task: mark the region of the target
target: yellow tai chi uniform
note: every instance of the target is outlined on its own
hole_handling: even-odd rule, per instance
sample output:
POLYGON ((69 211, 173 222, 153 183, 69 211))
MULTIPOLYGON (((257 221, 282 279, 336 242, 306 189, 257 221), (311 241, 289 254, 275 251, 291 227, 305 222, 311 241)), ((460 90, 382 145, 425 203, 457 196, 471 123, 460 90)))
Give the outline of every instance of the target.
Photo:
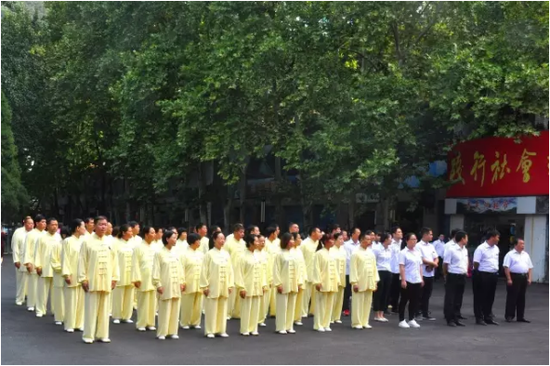
POLYGON ((84 292, 81 285, 77 280, 77 272, 80 250, 82 245, 83 237, 76 237, 74 235, 65 239, 62 244, 62 267, 61 274, 64 279, 70 279, 70 284, 64 283, 64 295, 65 307, 64 328, 66 330, 83 329, 84 315, 84 292))
POLYGON ((310 236, 301 243, 299 248, 302 252, 306 265, 307 281, 304 285, 304 289, 302 305, 302 316, 306 317, 310 314, 314 315, 315 311, 315 304, 316 300, 315 295, 315 289, 312 281, 313 277, 314 265, 314 258, 318 244, 318 241, 313 241, 310 236), (309 305, 311 300, 311 306, 309 305))
MULTIPOLYGON (((294 255, 297 257, 298 269, 299 273, 301 277, 300 283, 305 284, 307 281, 307 269, 303 253, 298 247, 291 249, 294 251, 294 255)), ((294 315, 294 322, 301 323, 303 307, 303 302, 304 290, 303 288, 298 291, 296 298, 296 303, 294 315)))
POLYGON ((377 290, 377 283, 379 280, 379 276, 376 265, 376 258, 372 250, 359 246, 352 255, 350 263, 350 283, 352 287, 352 315, 351 313, 352 326, 357 328, 362 327, 370 328, 369 319, 371 308, 373 292, 377 290), (358 293, 353 290, 353 286, 358 286, 358 293))
POLYGON ((247 249, 240 259, 235 270, 235 284, 237 296, 241 297, 240 291, 247 291, 244 299, 241 298, 241 313, 240 332, 245 335, 251 333, 254 335, 258 335, 258 326, 260 314, 260 304, 265 290, 267 293, 267 280, 263 265, 260 259, 261 255, 259 251, 252 252, 247 249))
POLYGON ((180 260, 175 250, 164 247, 159 251, 155 253, 153 264, 152 280, 156 289, 162 288, 163 290, 159 300, 157 337, 173 336, 177 336, 178 330, 178 320, 180 311, 181 287, 185 281, 184 275, 180 260))
POLYGON ((262 270, 265 274, 266 278, 267 291, 264 292, 261 298, 260 303, 260 313, 258 323, 261 324, 265 324, 269 309, 272 291, 273 273, 273 262, 268 251, 267 245, 260 251, 258 251, 259 259, 262 266, 262 270))
POLYGON ((216 334, 226 334, 228 296, 229 298, 229 290, 234 287, 234 275, 230 257, 228 252, 222 249, 213 248, 205 256, 201 272, 200 287, 204 292, 207 288, 209 292, 205 299, 205 335, 216 334))
POLYGON ((109 241, 104 237, 99 237, 95 232, 83 240, 79 257, 78 272, 78 282, 82 284, 87 281, 89 290, 85 295, 85 312, 83 340, 87 343, 92 343, 94 339, 107 340, 109 337, 109 303, 112 281, 118 281, 119 277, 118 267, 115 252, 109 248, 109 241))
POLYGON ((209 246, 209 239, 207 236, 200 238, 200 244, 199 249, 205 256, 210 249, 209 246))
POLYGON ((134 246, 132 240, 119 239, 115 242, 113 250, 114 250, 116 256, 119 273, 119 279, 112 294, 112 302, 113 306, 112 311, 112 316, 115 321, 124 320, 122 321, 128 322, 132 317, 134 298, 134 286, 132 282, 132 261, 134 246))
POLYGON ((138 281, 140 283, 139 288, 136 288, 137 298, 137 317, 136 328, 142 331, 148 328, 153 330, 155 326, 156 301, 155 288, 153 285, 152 278, 153 262, 156 250, 152 243, 149 244, 144 240, 134 248, 132 262, 132 281, 135 285, 138 281))
POLYGON ((276 238, 272 243, 267 237, 265 240, 265 250, 269 253, 268 279, 270 279, 269 309, 269 314, 272 318, 276 316, 276 299, 277 289, 273 285, 272 281, 273 275, 273 269, 275 261, 278 255, 281 251, 280 243, 280 239, 276 238))
POLYGON ((280 286, 283 288, 280 294, 277 290, 276 299, 277 303, 276 308, 276 331, 281 332, 287 332, 294 333, 293 324, 296 302, 296 297, 300 286, 304 285, 300 273, 300 266, 298 257, 293 250, 282 249, 276 258, 274 263, 273 274, 273 286, 276 290, 280 286))
MULTIPOLYGON (((228 237, 223 248, 226 248, 229 253, 231 258, 231 262, 233 269, 235 269, 241 257, 244 253, 246 249, 246 245, 245 240, 241 239, 237 241, 234 236, 228 236, 228 237)), ((240 318, 241 302, 241 298, 237 295, 237 291, 233 291, 229 296, 228 303, 228 314, 227 312, 229 318, 240 318)))
POLYGON ((35 228, 28 233, 27 234, 24 246, 23 261, 24 266, 28 269, 31 269, 25 272, 27 277, 27 307, 34 309, 36 305, 37 297, 38 276, 36 270, 36 266, 34 265, 35 251, 37 243, 40 237, 47 232, 44 230, 39 230, 35 228))
POLYGON ((65 282, 62 273, 62 244, 61 237, 57 236, 52 249, 51 258, 51 265, 53 269, 53 278, 52 301, 54 312, 54 319, 57 325, 64 321, 65 313, 65 305, 63 288, 65 282))
POLYGON ((27 271, 23 263, 24 246, 27 233, 24 226, 16 229, 12 237, 11 241, 13 262, 21 264, 19 268, 15 268, 16 274, 16 298, 15 300, 16 304, 21 305, 25 301, 25 297, 27 292, 27 277, 25 274, 27 271))
MULTIPOLYGON (((37 271, 41 268, 42 272, 38 279, 36 307, 36 312, 37 316, 41 316, 46 315, 48 299, 50 292, 52 292, 51 310, 55 313, 56 308, 59 304, 59 299, 53 299, 53 286, 54 268, 52 264, 52 253, 56 245, 61 243, 58 242, 59 238, 55 234, 46 233, 40 237, 36 246, 35 253, 34 264, 37 271)), ((62 321, 62 317, 61 320, 55 320, 58 321, 62 321)))
POLYGON ((317 298, 314 319, 314 330, 330 330, 330 322, 333 308, 334 296, 338 293, 338 289, 340 285, 340 278, 338 273, 336 260, 325 247, 315 253, 313 277, 312 280, 314 286, 321 285, 321 289, 315 293, 317 298))
POLYGON ((182 295, 182 301, 180 315, 180 325, 186 329, 190 327, 200 328, 203 299, 203 294, 200 288, 200 276, 205 255, 200 248, 194 249, 192 247, 188 246, 189 247, 179 254, 181 263, 184 273, 185 283, 186 287, 182 295))
POLYGON ((336 261, 337 269, 340 280, 338 291, 334 297, 334 303, 333 307, 332 312, 331 322, 341 322, 341 318, 344 298, 344 293, 346 282, 346 251, 343 245, 338 248, 335 244, 329 252, 335 257, 336 261))

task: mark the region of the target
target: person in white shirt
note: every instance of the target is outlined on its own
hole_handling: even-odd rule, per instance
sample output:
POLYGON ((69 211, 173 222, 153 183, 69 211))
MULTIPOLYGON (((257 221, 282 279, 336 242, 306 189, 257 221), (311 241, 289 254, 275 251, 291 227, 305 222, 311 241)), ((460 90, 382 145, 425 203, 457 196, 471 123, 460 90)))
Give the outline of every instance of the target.
POLYGON ((383 246, 381 242, 381 237, 383 234, 383 232, 379 232, 375 233, 373 231, 372 238, 372 244, 371 249, 374 250, 379 250, 383 249, 383 246))
POLYGON ((440 234, 437 240, 435 240, 432 244, 434 247, 439 258, 439 265, 438 269, 435 273, 435 280, 437 280, 442 277, 443 273, 443 265, 442 267, 444 256, 444 252, 445 238, 444 234, 440 234))
POLYGON ((423 277, 424 285, 421 292, 420 306, 417 315, 422 317, 422 320, 434 321, 436 319, 430 315, 429 308, 429 302, 432 292, 435 273, 439 265, 439 259, 434 247, 430 242, 433 240, 433 233, 430 228, 424 227, 421 231, 422 240, 416 245, 416 249, 418 249, 422 257, 423 265, 423 277))
POLYGON ((380 247, 373 249, 376 259, 377 270, 379 275, 380 281, 378 282, 377 291, 374 292, 373 309, 375 313, 374 317, 374 321, 385 322, 389 321, 384 316, 387 307, 392 276, 391 269, 391 264, 392 252, 390 247, 392 240, 390 233, 382 233, 380 237, 381 242, 381 249, 380 247))
POLYGON ((451 232, 451 239, 444 245, 443 254, 445 254, 445 251, 454 246, 457 244, 455 240, 455 238, 456 234, 460 231, 463 231, 460 229, 453 229, 451 232))
POLYGON ((445 254, 443 266, 443 271, 445 278, 444 315, 448 326, 455 327, 465 325, 459 321, 462 319, 461 312, 462 302, 468 268, 468 252, 466 248, 468 241, 468 237, 465 232, 460 231, 454 236, 457 241, 457 245, 449 249, 445 254))
POLYGON ((474 276, 473 281, 474 303, 474 311, 476 319, 476 324, 481 325, 485 325, 489 324, 498 325, 491 315, 498 280, 499 264, 499 249, 498 244, 500 237, 500 233, 496 230, 489 230, 486 236, 488 239, 482 244, 477 247, 474 253, 474 276))
POLYGON ((525 296, 527 288, 532 283, 532 271, 533 265, 529 255, 525 250, 525 241, 521 238, 516 238, 514 249, 510 251, 505 255, 503 263, 504 270, 507 280, 507 290, 505 314, 505 318, 507 322, 511 322, 517 313, 517 322, 531 323, 524 318, 525 305, 525 296))
POLYGON ((403 234, 401 228, 396 226, 391 229, 392 239, 392 243, 390 247, 392 251, 392 258, 390 263, 390 267, 392 274, 392 280, 390 289, 390 293, 389 306, 391 306, 393 314, 398 314, 398 307, 401 288, 401 283, 399 271, 399 254, 401 250, 401 246, 403 234))
POLYGON ((344 248, 346 252, 346 286, 344 290, 344 301, 342 309, 344 316, 350 316, 350 299, 352 295, 350 281, 349 283, 350 263, 351 257, 354 251, 359 247, 360 243, 359 238, 361 234, 361 230, 355 226, 351 232, 351 240, 344 242, 344 248))
POLYGON ((23 265, 23 253, 27 233, 33 230, 35 224, 31 216, 26 216, 23 222, 24 226, 16 229, 12 237, 11 242, 13 253, 13 260, 16 271, 16 297, 15 301, 17 306, 22 306, 27 294, 27 276, 25 275, 26 269, 23 265))
POLYGON ((424 284, 423 279, 422 257, 419 250, 414 249, 418 241, 414 233, 407 233, 404 238, 407 246, 399 253, 399 264, 401 280, 401 298, 399 304, 399 328, 418 328, 420 327, 415 320, 415 316, 420 298, 420 292, 424 284), (405 321, 405 309, 408 303, 409 314, 408 322, 405 321))

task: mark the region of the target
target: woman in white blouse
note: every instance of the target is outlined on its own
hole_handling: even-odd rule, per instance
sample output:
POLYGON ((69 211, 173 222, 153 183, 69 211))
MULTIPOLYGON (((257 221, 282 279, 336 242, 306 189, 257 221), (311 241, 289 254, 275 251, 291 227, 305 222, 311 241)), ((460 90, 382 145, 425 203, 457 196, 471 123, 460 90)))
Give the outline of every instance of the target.
POLYGON ((414 233, 407 233, 404 238, 407 246, 399 253, 399 262, 401 281, 401 298, 399 304, 399 317, 400 319, 399 328, 418 328, 420 327, 415 320, 415 314, 417 310, 420 296, 420 292, 423 286, 422 259, 420 252, 414 249, 418 241, 414 233), (405 320, 405 309, 408 302, 409 318, 408 324, 405 320))
POLYGON ((391 250, 390 246, 392 242, 392 236, 386 232, 381 234, 380 241, 382 245, 374 250, 378 272, 380 279, 377 290, 374 294, 373 303, 373 309, 375 313, 374 318, 375 321, 384 322, 389 322, 384 316, 384 312, 386 311, 388 303, 392 276, 391 269, 392 250, 391 250))

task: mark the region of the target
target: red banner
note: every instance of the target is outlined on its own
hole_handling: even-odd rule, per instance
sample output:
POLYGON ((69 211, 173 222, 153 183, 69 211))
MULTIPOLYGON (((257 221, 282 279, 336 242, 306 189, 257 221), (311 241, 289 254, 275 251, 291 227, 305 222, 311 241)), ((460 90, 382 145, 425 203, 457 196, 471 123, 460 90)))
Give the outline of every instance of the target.
POLYGON ((448 155, 448 180, 457 182, 447 190, 447 197, 484 197, 507 196, 526 196, 549 195, 549 131, 544 131, 538 136, 522 136, 520 144, 511 138, 490 137, 457 144, 448 155))

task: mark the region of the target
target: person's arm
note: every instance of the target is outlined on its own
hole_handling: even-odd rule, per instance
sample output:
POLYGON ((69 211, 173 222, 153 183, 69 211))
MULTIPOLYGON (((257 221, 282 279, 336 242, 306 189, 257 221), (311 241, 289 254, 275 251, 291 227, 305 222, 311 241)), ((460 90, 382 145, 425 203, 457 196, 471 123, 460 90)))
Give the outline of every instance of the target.
POLYGON ((475 250, 473 258, 474 264, 474 270, 476 270, 477 271, 479 267, 481 258, 481 251, 479 247, 475 250))
POLYGON ((406 282, 405 268, 404 264, 400 264, 399 267, 400 274, 401 278, 401 285, 404 289, 405 288, 407 287, 406 282))
POLYGON ((507 280, 507 285, 510 286, 513 284, 511 277, 511 274, 509 269, 510 268, 505 266, 504 268, 504 272, 507 280))
POLYGON ((532 268, 529 268, 528 275, 528 285, 531 285, 532 281, 532 268))

